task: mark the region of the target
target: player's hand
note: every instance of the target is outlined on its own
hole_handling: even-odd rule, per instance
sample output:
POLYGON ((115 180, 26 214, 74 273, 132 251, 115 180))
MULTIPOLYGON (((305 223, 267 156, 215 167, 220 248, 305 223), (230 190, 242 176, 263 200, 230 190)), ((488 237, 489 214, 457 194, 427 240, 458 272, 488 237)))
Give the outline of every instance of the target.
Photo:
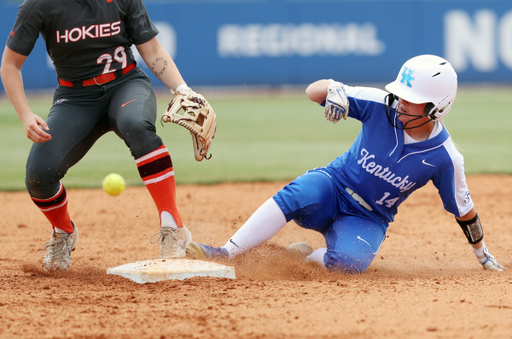
POLYGON ((26 133, 27 138, 36 143, 40 143, 48 141, 52 139, 51 135, 44 131, 49 131, 49 127, 44 119, 33 113, 29 113, 27 117, 22 120, 26 133))
POLYGON ((336 123, 342 118, 346 121, 349 110, 349 102, 342 84, 339 82, 332 82, 328 87, 328 91, 325 104, 325 116, 327 120, 336 123))
POLYGON ((484 255, 479 257, 476 253, 475 248, 474 250, 478 260, 482 264, 484 269, 488 270, 497 271, 502 271, 507 270, 507 268, 499 264, 494 256, 490 254, 487 248, 484 243, 483 248, 484 246, 484 255))

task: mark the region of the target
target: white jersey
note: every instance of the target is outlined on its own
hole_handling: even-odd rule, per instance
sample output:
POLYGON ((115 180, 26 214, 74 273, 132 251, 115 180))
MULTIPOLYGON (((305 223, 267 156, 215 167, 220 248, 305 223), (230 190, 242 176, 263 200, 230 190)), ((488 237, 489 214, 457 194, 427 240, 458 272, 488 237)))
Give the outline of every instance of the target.
MULTIPOLYGON (((374 88, 344 86, 350 103, 349 117, 362 121, 362 128, 356 140, 347 152, 333 160, 325 169, 331 174, 337 185, 343 191, 348 188, 356 192, 371 208, 374 213, 388 222, 392 222, 400 204, 413 192, 426 184, 431 180, 438 190, 445 209, 457 217, 467 214, 474 206, 465 178, 463 156, 458 152, 445 127, 441 123, 441 130, 426 141, 406 143, 403 130, 391 125, 385 112, 385 103, 387 92, 374 88)), ((396 119, 396 114, 392 113, 391 119, 396 119)), ((400 127, 401 122, 397 121, 400 127)))

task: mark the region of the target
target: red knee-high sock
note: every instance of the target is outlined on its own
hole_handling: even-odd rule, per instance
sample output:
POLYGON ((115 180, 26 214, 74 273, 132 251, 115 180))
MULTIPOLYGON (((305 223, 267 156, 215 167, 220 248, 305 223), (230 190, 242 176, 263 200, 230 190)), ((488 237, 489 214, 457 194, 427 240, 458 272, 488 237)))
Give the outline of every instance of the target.
POLYGON ((159 212, 160 218, 163 211, 169 212, 174 218, 179 228, 183 226, 181 218, 178 210, 176 200, 176 187, 172 162, 170 155, 166 147, 164 145, 136 160, 139 173, 144 183, 148 189, 154 201, 159 212))
POLYGON ((57 227, 58 228, 68 233, 68 234, 72 233, 74 229, 68 212, 67 206, 68 198, 66 190, 61 182, 59 192, 52 197, 48 199, 38 199, 31 197, 33 201, 39 208, 44 214, 51 224, 53 228, 57 227))

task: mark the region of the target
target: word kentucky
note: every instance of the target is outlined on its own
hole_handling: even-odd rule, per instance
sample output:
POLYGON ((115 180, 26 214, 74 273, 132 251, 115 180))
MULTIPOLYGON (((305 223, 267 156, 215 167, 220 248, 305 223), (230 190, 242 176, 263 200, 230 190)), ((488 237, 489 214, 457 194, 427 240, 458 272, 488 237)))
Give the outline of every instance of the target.
POLYGON ((361 151, 362 159, 358 160, 358 164, 369 173, 389 183, 393 186, 399 188, 401 192, 405 192, 414 186, 417 182, 409 182, 407 179, 410 177, 408 175, 403 178, 396 176, 393 172, 389 171, 388 167, 384 168, 372 161, 367 163, 368 160, 376 158, 374 154, 370 154, 364 147, 361 151))

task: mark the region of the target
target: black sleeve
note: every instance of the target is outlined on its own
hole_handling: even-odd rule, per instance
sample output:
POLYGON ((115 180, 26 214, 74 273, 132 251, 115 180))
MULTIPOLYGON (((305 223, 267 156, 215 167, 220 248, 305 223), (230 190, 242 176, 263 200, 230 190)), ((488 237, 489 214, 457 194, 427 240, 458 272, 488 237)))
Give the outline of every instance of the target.
POLYGON ((154 24, 151 20, 143 3, 142 0, 128 0, 128 13, 125 19, 126 31, 129 37, 133 44, 137 45, 142 44, 152 39, 158 34, 158 30, 154 24))
POLYGON ((39 34, 43 29, 44 24, 42 8, 39 0, 26 0, 19 6, 18 14, 11 32, 7 40, 7 46, 12 50, 22 55, 27 56, 30 54, 39 36, 39 34))

